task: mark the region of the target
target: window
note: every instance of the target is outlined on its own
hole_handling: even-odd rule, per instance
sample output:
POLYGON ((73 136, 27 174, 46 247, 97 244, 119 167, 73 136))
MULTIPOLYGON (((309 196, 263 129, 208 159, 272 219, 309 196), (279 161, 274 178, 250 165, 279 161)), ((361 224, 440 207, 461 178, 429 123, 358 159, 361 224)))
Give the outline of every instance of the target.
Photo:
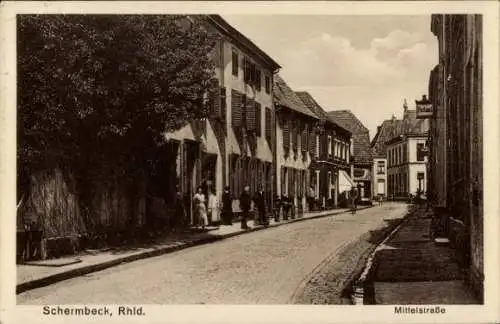
POLYGON ((418 143, 417 146, 417 161, 424 161, 425 154, 424 149, 424 144, 422 143, 418 143))
POLYGON ((234 49, 232 52, 232 73, 234 76, 238 76, 239 62, 238 63, 239 58, 238 54, 234 49))
POLYGON ((266 75, 265 78, 265 91, 267 94, 271 94, 270 93, 271 84, 270 77, 266 75))
POLYGON ((328 152, 329 158, 332 154, 332 137, 330 136, 328 136, 328 152))
POLYGON ((383 161, 378 161, 377 164, 377 174, 385 174, 385 162, 383 161))

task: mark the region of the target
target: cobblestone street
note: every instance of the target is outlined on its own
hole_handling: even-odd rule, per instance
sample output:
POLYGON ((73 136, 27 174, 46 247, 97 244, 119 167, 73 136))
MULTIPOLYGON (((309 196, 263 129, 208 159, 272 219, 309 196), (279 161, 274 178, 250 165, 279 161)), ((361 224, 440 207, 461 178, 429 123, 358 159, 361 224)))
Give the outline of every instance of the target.
MULTIPOLYGON (((202 303, 209 304, 277 304, 292 302, 292 296, 300 293, 301 282, 325 259, 336 260, 335 255, 341 255, 345 247, 359 239, 366 233, 386 226, 386 221, 396 219, 405 215, 408 206, 404 204, 388 203, 380 206, 360 211, 354 215, 348 213, 290 224, 228 239, 221 241, 123 265, 26 292, 17 296, 19 304, 133 303, 184 304, 202 303)), ((358 262, 352 258, 344 257, 337 260, 337 269, 343 269, 341 262, 358 262)))

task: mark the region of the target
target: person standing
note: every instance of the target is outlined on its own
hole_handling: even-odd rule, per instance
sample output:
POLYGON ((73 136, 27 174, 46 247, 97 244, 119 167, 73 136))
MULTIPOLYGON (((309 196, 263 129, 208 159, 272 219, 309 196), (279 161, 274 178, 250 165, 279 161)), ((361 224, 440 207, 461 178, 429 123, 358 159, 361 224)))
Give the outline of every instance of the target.
POLYGON ((197 192, 193 198, 194 202, 196 219, 196 225, 200 224, 200 222, 203 229, 208 224, 207 220, 206 199, 201 186, 197 188, 197 192))
POLYGON ((291 205, 290 207, 290 202, 287 195, 285 195, 287 194, 283 195, 281 201, 282 201, 283 215, 283 220, 288 220, 289 214, 288 215, 291 205))
POLYGON ((226 186, 223 193, 222 198, 222 215, 221 213, 222 223, 225 225, 232 225, 233 214, 232 205, 232 197, 229 186, 226 186))
POLYGON ((353 215, 354 213, 355 215, 357 206, 356 207, 357 199, 357 192, 355 187, 352 187, 350 195, 351 205, 351 211, 353 215))
POLYGON ((249 212, 251 207, 251 201, 250 190, 249 186, 245 186, 243 191, 240 196, 240 209, 242 210, 241 225, 241 229, 247 229, 251 228, 247 225, 247 220, 249 216, 249 212))
POLYGON ((209 192, 208 201, 208 214, 207 212, 208 218, 208 223, 209 225, 213 225, 214 223, 219 221, 218 213, 219 207, 219 205, 217 197, 212 191, 209 192))
POLYGON ((265 193, 261 184, 254 200, 256 208, 257 208, 259 218, 258 218, 260 224, 265 226, 270 225, 266 216, 266 202, 265 193))
POLYGON ((311 185, 308 190, 308 199, 309 211, 313 211, 314 207, 315 193, 313 186, 311 185))
POLYGON ((281 204, 281 200, 279 195, 275 195, 274 204, 274 208, 273 212, 274 216, 274 220, 275 222, 279 222, 280 220, 280 214, 281 204))

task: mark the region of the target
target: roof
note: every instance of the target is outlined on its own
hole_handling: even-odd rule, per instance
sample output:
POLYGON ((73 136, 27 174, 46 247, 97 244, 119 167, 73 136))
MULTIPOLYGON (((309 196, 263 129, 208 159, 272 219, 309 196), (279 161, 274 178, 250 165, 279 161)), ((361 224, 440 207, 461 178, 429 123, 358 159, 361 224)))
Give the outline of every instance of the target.
POLYGON ((351 132, 347 129, 341 125, 340 125, 330 118, 329 117, 327 113, 308 92, 303 91, 294 92, 297 94, 297 95, 309 110, 313 112, 316 116, 318 116, 320 120, 330 122, 342 131, 350 134, 351 132))
POLYGON ((416 119, 416 114, 414 110, 408 110, 405 119, 398 119, 394 118, 389 120, 385 120, 379 127, 377 133, 373 139, 371 145, 374 157, 386 157, 386 143, 392 139, 401 135, 408 135, 425 136, 427 131, 423 119, 416 119))
POLYGON ((274 92, 274 97, 276 101, 279 105, 287 107, 295 111, 311 117, 318 118, 318 116, 308 109, 302 101, 290 87, 286 83, 279 75, 275 75, 274 78, 273 90, 274 92))
POLYGON ((355 115, 351 111, 347 110, 339 110, 337 111, 329 111, 328 116, 344 128, 348 129, 352 134, 354 149, 353 155, 355 164, 372 164, 372 152, 369 135, 369 131, 355 115))
POLYGON ((296 94, 310 111, 311 111, 321 119, 323 120, 327 120, 328 116, 324 110, 308 92, 300 91, 294 93, 296 93, 296 94))
POLYGON ((208 15, 208 19, 223 33, 229 36, 239 44, 239 45, 248 50, 248 52, 258 57, 265 63, 274 71, 280 69, 281 67, 278 63, 262 50, 258 46, 223 19, 220 15, 208 15))
POLYGON ((369 131, 357 117, 349 110, 336 110, 328 112, 328 116, 333 119, 336 123, 349 130, 353 133, 360 133, 369 131))

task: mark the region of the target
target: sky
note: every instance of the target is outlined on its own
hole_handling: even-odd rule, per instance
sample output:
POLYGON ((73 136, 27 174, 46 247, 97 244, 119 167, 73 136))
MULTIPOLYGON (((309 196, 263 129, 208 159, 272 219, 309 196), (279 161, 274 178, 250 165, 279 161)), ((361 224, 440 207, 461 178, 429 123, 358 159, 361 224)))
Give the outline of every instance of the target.
POLYGON ((428 92, 429 73, 438 62, 438 48, 437 39, 430 30, 430 16, 386 15, 382 16, 288 15, 221 15, 224 19, 252 41, 283 67, 279 73, 289 86, 296 91, 308 91, 326 111, 337 110, 351 110, 370 131, 370 139, 375 135, 377 126, 394 115, 398 118, 402 118, 404 98, 410 109, 415 109, 415 101, 428 92))

